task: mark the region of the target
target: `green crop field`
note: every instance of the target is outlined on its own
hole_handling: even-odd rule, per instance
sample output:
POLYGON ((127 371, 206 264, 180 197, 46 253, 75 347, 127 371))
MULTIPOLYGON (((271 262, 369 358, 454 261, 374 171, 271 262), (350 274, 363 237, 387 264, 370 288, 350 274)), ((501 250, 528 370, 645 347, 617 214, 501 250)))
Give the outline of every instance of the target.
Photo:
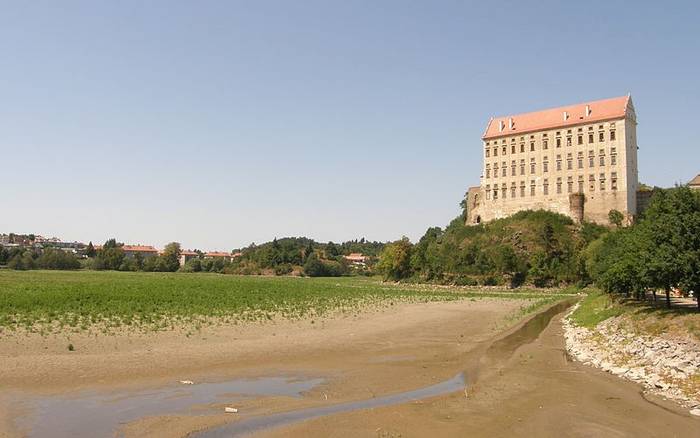
POLYGON ((355 312, 364 306, 373 305, 387 306, 399 302, 422 302, 493 297, 552 301, 565 295, 530 291, 510 292, 500 291, 478 292, 455 288, 434 287, 422 285, 402 285, 384 284, 374 279, 354 277, 318 278, 267 277, 180 273, 140 273, 101 271, 18 271, 0 270, 0 327, 9 328, 54 325, 84 328, 96 324, 106 324, 114 327, 123 325, 156 328, 164 328, 180 322, 215 320, 231 322, 269 319, 275 316, 294 318, 309 316, 322 316, 332 311, 355 312))

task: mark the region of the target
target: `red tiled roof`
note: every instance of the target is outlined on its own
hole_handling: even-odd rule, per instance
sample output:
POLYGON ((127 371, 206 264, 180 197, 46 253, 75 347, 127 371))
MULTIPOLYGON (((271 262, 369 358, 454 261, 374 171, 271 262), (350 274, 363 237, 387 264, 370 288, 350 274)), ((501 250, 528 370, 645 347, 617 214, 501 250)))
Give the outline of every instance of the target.
POLYGON ((625 118, 631 100, 630 95, 560 107, 533 112, 494 118, 490 119, 483 136, 484 140, 499 137, 527 133, 536 131, 577 125, 586 123, 625 118))
POLYGON ((124 251, 137 252, 156 252, 157 254, 158 250, 154 247, 152 246, 138 245, 123 245, 122 248, 124 251))
POLYGON ((197 256, 198 254, 197 252, 189 250, 182 250, 181 253, 181 255, 190 256, 197 256))
POLYGON ((220 252, 212 251, 214 252, 209 252, 205 253, 205 256, 214 257, 230 257, 232 256, 231 253, 224 252, 220 252))
POLYGON ((343 257, 347 260, 354 261, 364 261, 366 258, 367 257, 360 253, 352 253, 343 257))

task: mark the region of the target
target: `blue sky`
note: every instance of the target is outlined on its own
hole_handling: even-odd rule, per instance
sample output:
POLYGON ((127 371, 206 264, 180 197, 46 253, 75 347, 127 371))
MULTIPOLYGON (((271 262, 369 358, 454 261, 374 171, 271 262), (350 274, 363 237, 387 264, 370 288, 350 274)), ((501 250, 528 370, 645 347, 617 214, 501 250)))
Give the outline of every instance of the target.
POLYGON ((99 243, 112 236, 123 242, 161 245, 175 239, 188 248, 228 249, 283 236, 306 236, 321 240, 419 238, 428 226, 445 225, 459 213, 458 203, 468 186, 478 184, 481 163, 480 138, 489 117, 632 93, 638 116, 640 181, 666 187, 700 173, 697 132, 700 91, 698 5, 693 2, 592 2, 338 1, 255 1, 2 2, 0 21, 0 159, 3 181, 0 187, 0 232, 31 232, 99 243))

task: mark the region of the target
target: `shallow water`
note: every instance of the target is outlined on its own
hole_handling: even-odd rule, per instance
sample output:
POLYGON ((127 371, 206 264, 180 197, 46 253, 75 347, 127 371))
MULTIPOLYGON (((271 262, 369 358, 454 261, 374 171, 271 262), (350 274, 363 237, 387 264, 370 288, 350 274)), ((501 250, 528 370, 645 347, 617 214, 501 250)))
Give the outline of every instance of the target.
POLYGON ((233 437, 245 435, 264 429, 284 425, 303 420, 311 419, 327 415, 350 411, 394 405, 463 390, 465 383, 464 377, 461 373, 451 379, 434 385, 410 391, 369 399, 312 408, 264 416, 253 417, 220 427, 192 434, 189 436, 204 438, 233 437))
POLYGON ((18 425, 30 437, 106 437, 113 436, 120 425, 143 417, 176 413, 209 413, 211 409, 201 406, 195 411, 198 405, 217 403, 231 403, 246 397, 265 396, 282 396, 301 397, 302 393, 322 383, 323 379, 302 379, 286 377, 265 377, 252 379, 239 379, 221 382, 213 382, 190 385, 178 384, 166 387, 140 391, 97 392, 98 391, 80 392, 69 395, 27 398, 21 401, 22 405, 30 410, 29 414, 18 421, 18 425))

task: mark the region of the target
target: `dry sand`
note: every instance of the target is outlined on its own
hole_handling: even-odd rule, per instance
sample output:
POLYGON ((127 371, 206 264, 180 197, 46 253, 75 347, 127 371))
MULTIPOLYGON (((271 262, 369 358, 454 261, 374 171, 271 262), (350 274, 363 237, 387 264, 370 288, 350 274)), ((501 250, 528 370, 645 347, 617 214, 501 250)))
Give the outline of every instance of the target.
MULTIPOLYGON (((413 403, 333 415, 262 432, 262 436, 546 436, 695 436, 700 429, 700 422, 670 405, 660 407, 641 398, 638 386, 566 360, 558 318, 536 340, 506 354, 488 354, 508 332, 501 333, 505 317, 518 311, 521 301, 481 300, 443 303, 406 304, 353 317, 340 317, 321 320, 285 321, 207 328, 188 337, 184 331, 144 334, 124 333, 109 337, 80 335, 41 337, 37 335, 2 335, 0 342, 0 387, 14 393, 39 394, 68 394, 80 389, 153 388, 185 379, 201 382, 252 376, 298 375, 324 377, 326 382, 305 394, 303 398, 279 397, 250 398, 238 404, 241 414, 222 415, 223 405, 204 405, 197 415, 172 413, 138 419, 120 429, 128 437, 184 436, 191 432, 257 415, 368 398, 422 387, 447 379, 464 370, 470 382, 467 399, 462 392, 413 403), (74 344, 76 351, 68 352, 67 343, 74 344)), ((13 420, 19 413, 11 398, 0 401, 0 436, 21 436, 13 420)))

